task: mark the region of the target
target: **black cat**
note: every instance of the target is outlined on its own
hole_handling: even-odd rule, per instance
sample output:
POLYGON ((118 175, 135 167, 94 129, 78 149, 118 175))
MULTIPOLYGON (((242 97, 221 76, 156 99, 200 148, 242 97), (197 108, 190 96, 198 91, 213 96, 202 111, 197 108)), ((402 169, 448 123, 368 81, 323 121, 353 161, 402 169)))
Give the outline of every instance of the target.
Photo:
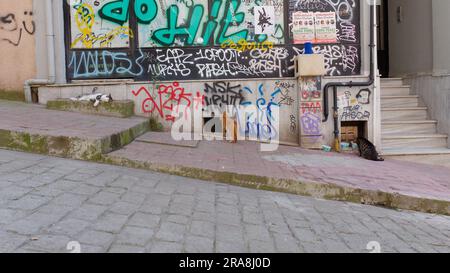
POLYGON ((360 155, 360 157, 364 158, 368 160, 377 161, 384 161, 384 159, 380 157, 377 151, 375 146, 368 140, 364 138, 360 137, 361 138, 358 138, 356 142, 358 146, 360 155))

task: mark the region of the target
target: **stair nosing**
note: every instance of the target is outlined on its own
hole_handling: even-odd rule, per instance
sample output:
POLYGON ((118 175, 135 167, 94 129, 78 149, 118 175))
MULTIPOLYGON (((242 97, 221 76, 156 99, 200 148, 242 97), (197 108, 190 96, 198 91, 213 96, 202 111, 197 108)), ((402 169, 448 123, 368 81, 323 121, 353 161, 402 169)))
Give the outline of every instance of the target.
POLYGON ((391 107, 381 108, 381 111, 416 111, 423 110, 427 111, 428 109, 428 107, 423 107, 417 106, 419 107, 391 107))
POLYGON ((387 88, 402 88, 406 89, 406 88, 410 89, 412 87, 409 85, 402 85, 398 86, 390 85, 385 85, 380 87, 382 87, 382 89, 387 88))
POLYGON ((387 136, 385 135, 381 137, 382 140, 401 139, 422 139, 431 138, 435 139, 446 138, 448 139, 448 135, 442 134, 420 134, 414 135, 416 134, 408 135, 396 135, 392 134, 394 135, 389 135, 387 136))
POLYGON ((424 148, 407 148, 389 147, 385 147, 381 149, 381 153, 380 154, 385 156, 394 155, 392 156, 399 155, 413 156, 418 155, 450 155, 450 149, 447 147, 424 148))
POLYGON ((406 120, 403 121, 401 120, 397 121, 383 121, 382 120, 381 125, 392 125, 409 124, 436 124, 439 122, 436 120, 410 120, 412 121, 406 120))
POLYGON ((410 99, 415 98, 420 98, 420 96, 418 95, 401 95, 399 96, 382 96, 379 98, 384 99, 400 99, 405 98, 407 99, 412 98, 410 99))

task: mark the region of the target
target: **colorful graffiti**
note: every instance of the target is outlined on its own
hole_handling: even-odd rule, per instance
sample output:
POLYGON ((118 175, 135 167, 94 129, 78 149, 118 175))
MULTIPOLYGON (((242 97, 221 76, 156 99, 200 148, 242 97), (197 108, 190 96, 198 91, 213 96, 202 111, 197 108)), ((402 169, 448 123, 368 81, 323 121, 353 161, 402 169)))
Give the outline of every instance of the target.
POLYGON ((132 30, 128 27, 124 26, 119 26, 107 32, 97 35, 93 30, 95 23, 95 15, 93 7, 88 4, 84 3, 76 7, 77 9, 75 15, 75 20, 79 33, 72 42, 71 48, 75 48, 79 47, 84 48, 100 48, 111 47, 114 40, 118 37, 126 38, 127 37, 133 38, 133 34, 132 30))
MULTIPOLYGON (((361 66, 359 30, 359 3, 348 0, 323 0, 321 5, 311 6, 304 1, 262 0, 254 1, 242 0, 98 0, 81 0, 75 5, 69 7, 71 42, 67 56, 68 79, 110 78, 114 77, 131 78, 140 81, 155 80, 178 81, 189 79, 225 79, 294 77, 293 61, 296 56, 303 53, 303 45, 293 45, 290 36, 289 22, 285 18, 286 4, 290 12, 307 7, 322 11, 322 9, 340 12, 339 44, 319 45, 314 47, 315 52, 325 54, 327 74, 335 76, 354 75, 360 74, 361 66), (82 60, 84 55, 90 56, 88 49, 96 50, 103 49, 112 50, 122 56, 127 55, 130 59, 123 62, 125 69, 120 69, 123 73, 113 70, 109 73, 92 73, 82 70, 83 66, 76 66, 72 59, 82 60), (143 68, 141 72, 132 71, 135 64, 143 68), (342 1, 342 10, 336 5, 342 1)), ((117 67, 112 58, 108 67, 117 67)), ((89 65, 87 70, 94 70, 89 65)))

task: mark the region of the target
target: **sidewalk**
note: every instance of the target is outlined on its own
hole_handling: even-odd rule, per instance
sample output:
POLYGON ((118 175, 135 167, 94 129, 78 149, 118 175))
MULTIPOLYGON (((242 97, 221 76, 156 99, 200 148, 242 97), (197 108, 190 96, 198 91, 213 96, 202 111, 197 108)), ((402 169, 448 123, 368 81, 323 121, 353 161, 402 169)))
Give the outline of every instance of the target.
MULTIPOLYGON (((148 130, 148 120, 136 117, 124 119, 48 110, 40 106, 0 101, 0 147, 15 150, 107 163, 168 173, 181 176, 214 181, 247 187, 291 193, 327 199, 360 203, 450 215, 450 169, 442 167, 390 160, 383 162, 375 162, 364 160, 356 156, 305 150, 295 147, 281 146, 276 153, 261 153, 259 143, 241 142, 236 144, 203 141, 195 144, 175 145, 152 144, 145 135, 138 141, 133 141, 148 130)), ((159 136, 158 141, 171 138, 168 134, 159 136)))
POLYGON ((130 143, 137 136, 148 130, 148 119, 131 117, 127 119, 87 115, 78 113, 48 110, 41 106, 0 100, 0 147, 21 151, 90 160, 100 158, 102 154, 106 153, 130 143))
POLYGON ((197 148, 178 147, 140 142, 134 142, 120 150, 107 154, 109 162, 129 166, 171 173, 183 176, 214 180, 248 187, 281 191, 322 198, 385 206, 395 208, 450 214, 450 168, 391 160, 380 162, 367 161, 356 156, 306 150, 295 147, 280 146, 279 151, 272 153, 260 153, 258 143, 244 142, 233 144, 222 142, 211 142, 201 141, 197 148))

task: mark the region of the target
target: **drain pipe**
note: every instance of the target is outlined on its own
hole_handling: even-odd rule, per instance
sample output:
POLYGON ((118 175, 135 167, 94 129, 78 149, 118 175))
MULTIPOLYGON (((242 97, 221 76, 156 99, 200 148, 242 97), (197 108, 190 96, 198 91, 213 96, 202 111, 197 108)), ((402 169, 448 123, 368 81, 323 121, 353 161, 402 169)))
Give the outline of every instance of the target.
POLYGON ((373 85, 375 80, 374 56, 375 44, 375 33, 374 28, 375 24, 376 4, 376 0, 374 0, 370 14, 370 45, 369 43, 370 51, 370 72, 368 80, 364 82, 355 82, 351 81, 347 82, 331 82, 327 83, 324 87, 324 94, 323 98, 324 112, 324 117, 323 122, 327 122, 329 117, 328 92, 329 88, 333 88, 333 109, 334 127, 335 149, 339 153, 341 149, 340 144, 339 116, 339 111, 337 94, 338 92, 338 87, 368 87, 373 85))
POLYGON ((46 28, 46 37, 47 55, 48 75, 48 79, 30 79, 25 81, 24 86, 24 91, 25 97, 27 102, 32 102, 32 98, 31 89, 32 86, 39 86, 53 84, 56 82, 56 77, 55 54, 55 41, 54 36, 55 38, 53 27, 53 0, 45 0, 45 6, 46 28))

